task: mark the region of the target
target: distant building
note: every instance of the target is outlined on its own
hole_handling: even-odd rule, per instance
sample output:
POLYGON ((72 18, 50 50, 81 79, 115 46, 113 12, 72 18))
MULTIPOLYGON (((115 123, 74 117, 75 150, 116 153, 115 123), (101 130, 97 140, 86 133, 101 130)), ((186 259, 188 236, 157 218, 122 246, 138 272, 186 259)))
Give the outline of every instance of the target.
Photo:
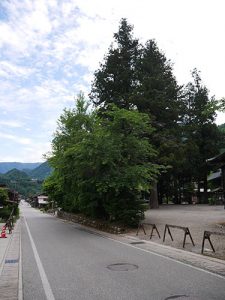
POLYGON ((225 152, 223 152, 223 153, 215 157, 206 160, 207 164, 218 170, 212 174, 208 177, 208 181, 212 181, 214 184, 214 189, 211 191, 215 193, 225 204, 225 152))
POLYGON ((39 195, 37 196, 38 200, 39 207, 45 205, 47 205, 49 203, 48 200, 48 196, 44 195, 39 195))

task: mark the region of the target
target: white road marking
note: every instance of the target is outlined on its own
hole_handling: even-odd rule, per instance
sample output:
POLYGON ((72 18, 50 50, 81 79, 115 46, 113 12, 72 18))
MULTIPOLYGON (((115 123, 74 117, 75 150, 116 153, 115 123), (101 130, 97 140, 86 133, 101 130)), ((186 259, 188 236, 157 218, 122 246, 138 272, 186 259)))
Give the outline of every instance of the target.
POLYGON ((36 262, 38 268, 42 283, 43 287, 46 297, 47 300, 55 300, 55 298, 54 296, 50 285, 46 274, 40 258, 36 247, 30 231, 27 223, 25 218, 24 216, 24 221, 27 229, 28 235, 30 239, 31 244, 36 262))

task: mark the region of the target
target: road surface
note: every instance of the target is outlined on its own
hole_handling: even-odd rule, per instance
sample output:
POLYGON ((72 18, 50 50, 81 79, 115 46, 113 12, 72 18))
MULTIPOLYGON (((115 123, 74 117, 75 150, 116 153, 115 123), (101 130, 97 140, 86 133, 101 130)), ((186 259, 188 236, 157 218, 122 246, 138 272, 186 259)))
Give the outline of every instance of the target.
POLYGON ((21 205, 22 217, 22 275, 24 300, 118 300, 122 299, 137 300, 158 300, 181 299, 193 300, 197 299, 208 300, 225 300, 225 279, 214 274, 208 273, 174 261, 134 247, 94 234, 77 224, 72 224, 42 213, 24 203, 21 205))

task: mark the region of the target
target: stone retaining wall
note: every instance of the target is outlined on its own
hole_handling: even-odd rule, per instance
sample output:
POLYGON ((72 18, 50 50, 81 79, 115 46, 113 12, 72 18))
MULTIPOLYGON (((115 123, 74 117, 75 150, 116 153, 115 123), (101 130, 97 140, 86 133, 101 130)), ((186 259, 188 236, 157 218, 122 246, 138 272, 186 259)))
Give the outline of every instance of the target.
POLYGON ((81 224, 87 226, 93 227, 99 230, 100 230, 116 234, 124 233, 125 229, 126 228, 120 227, 118 226, 114 224, 114 225, 107 222, 105 222, 101 220, 97 220, 91 219, 81 215, 70 213, 69 213, 62 211, 58 211, 57 216, 62 219, 70 221, 81 224))

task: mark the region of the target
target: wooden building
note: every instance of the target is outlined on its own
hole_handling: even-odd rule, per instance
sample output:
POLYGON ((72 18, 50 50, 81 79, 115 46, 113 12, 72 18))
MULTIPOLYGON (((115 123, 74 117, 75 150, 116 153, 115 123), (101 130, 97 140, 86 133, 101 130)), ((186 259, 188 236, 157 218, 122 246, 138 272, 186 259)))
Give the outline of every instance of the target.
POLYGON ((220 179, 220 186, 217 187, 221 189, 221 193, 223 197, 224 205, 225 203, 225 152, 223 152, 223 153, 215 157, 211 158, 206 161, 208 165, 210 165, 215 168, 214 169, 218 170, 219 169, 221 170, 220 173, 221 174, 220 179))

